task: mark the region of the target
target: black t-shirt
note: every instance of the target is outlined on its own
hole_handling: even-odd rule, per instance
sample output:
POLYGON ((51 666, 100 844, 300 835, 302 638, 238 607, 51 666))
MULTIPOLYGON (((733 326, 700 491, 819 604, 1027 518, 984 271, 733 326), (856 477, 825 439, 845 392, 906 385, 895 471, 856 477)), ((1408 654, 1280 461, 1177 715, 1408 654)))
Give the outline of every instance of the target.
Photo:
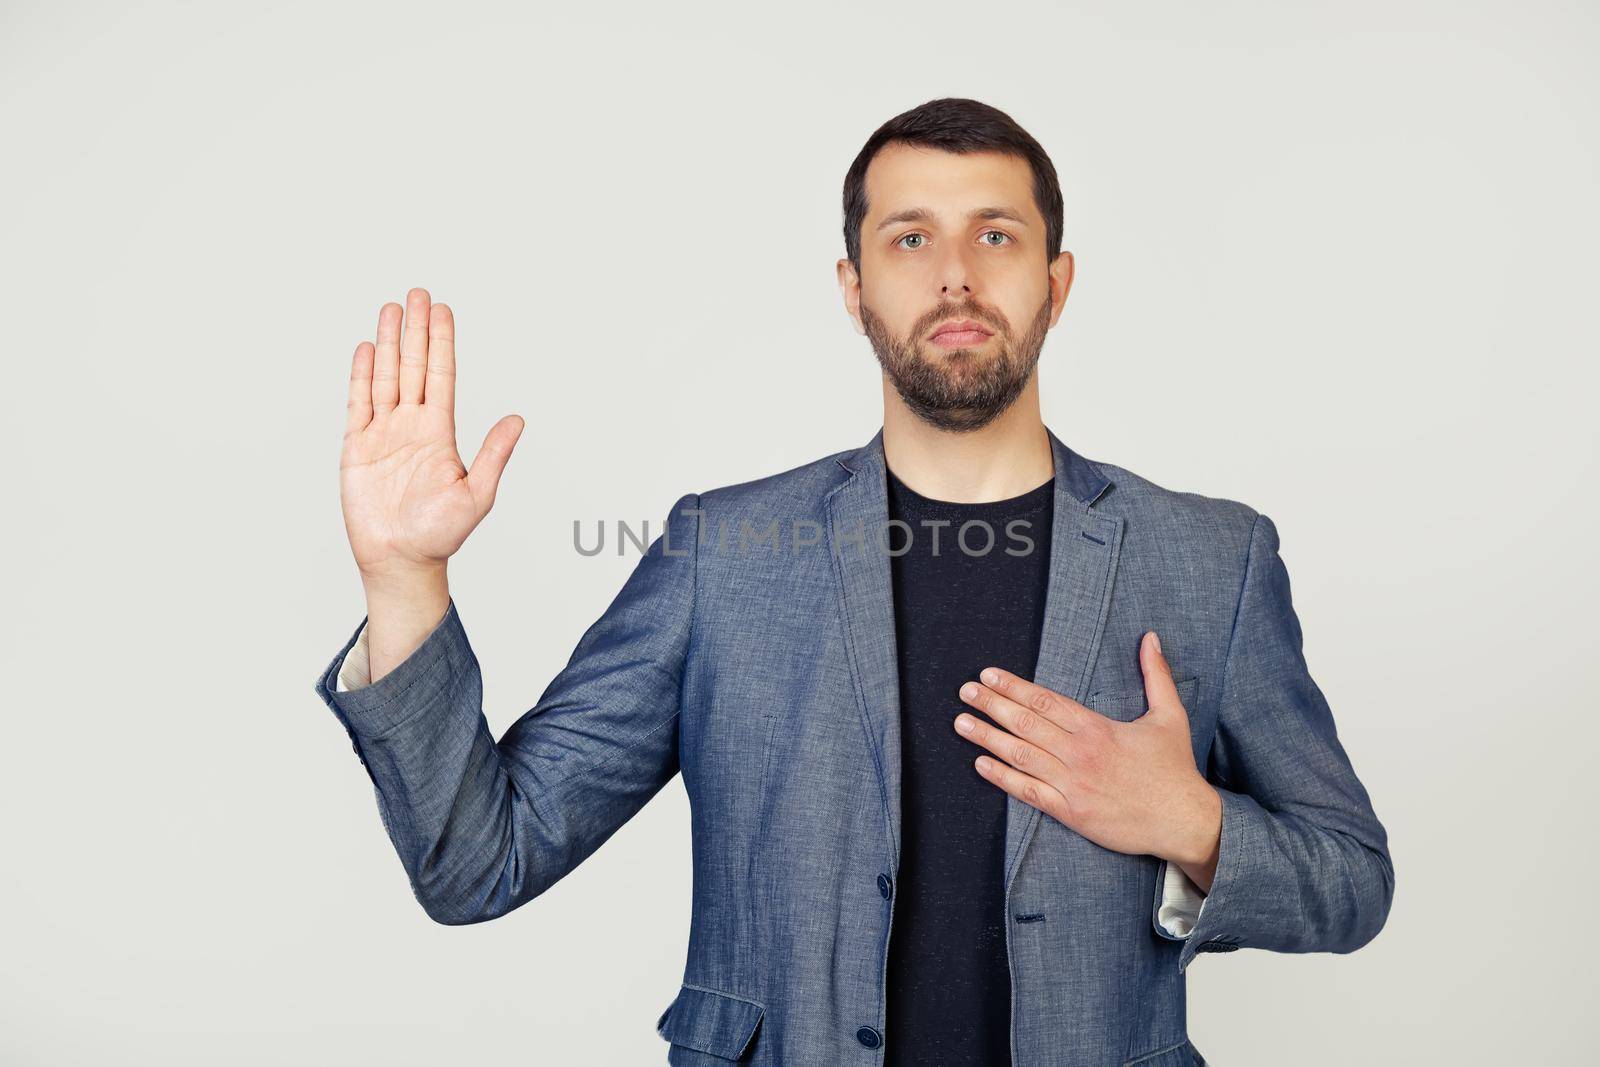
POLYGON ((902 754, 902 844, 888 954, 885 1061, 891 1067, 1003 1067, 1009 1064, 1011 993, 1005 928, 1004 873, 1007 793, 980 776, 973 761, 987 750, 954 731, 954 718, 963 710, 992 721, 959 698, 959 687, 986 666, 999 666, 1031 681, 1037 663, 1049 569, 1055 479, 1008 500, 966 504, 935 500, 917 494, 887 471, 889 517, 910 526, 891 525, 886 536, 891 556, 901 706, 902 754))

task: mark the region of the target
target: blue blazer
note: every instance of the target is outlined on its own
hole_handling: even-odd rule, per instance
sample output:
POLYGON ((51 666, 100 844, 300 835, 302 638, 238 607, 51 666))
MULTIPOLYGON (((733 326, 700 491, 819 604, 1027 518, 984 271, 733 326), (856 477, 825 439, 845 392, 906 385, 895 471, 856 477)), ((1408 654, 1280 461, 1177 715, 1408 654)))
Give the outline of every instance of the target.
MULTIPOLYGON (((621 590, 532 708, 495 741, 483 714, 480 670, 454 602, 421 647, 373 685, 336 692, 337 674, 361 626, 318 679, 316 690, 344 726, 374 785, 379 811, 423 910, 440 924, 493 920, 533 899, 580 864, 681 771, 692 811, 693 909, 683 983, 655 1024, 675 1067, 866 1065, 883 1062, 886 966, 900 850, 900 721, 890 563, 875 537, 888 518, 881 430, 868 443, 762 479, 682 496, 621 590)), ((1220 849, 1214 882, 1191 933, 1176 938, 1157 921, 1166 861, 1104 849, 1026 803, 1008 796, 1004 876, 1015 1067, 1177 1067, 1206 1063, 1187 1035, 1184 971, 1198 953, 1254 948, 1280 952, 1353 952, 1384 926, 1395 887, 1386 834, 1338 738, 1327 701, 1309 674, 1274 522, 1240 502, 1165 489, 1122 468, 1080 457, 1050 431, 1056 473, 1050 575, 1036 681, 1120 721, 1146 711, 1137 647, 1144 630, 1158 630, 1190 720, 1196 762, 1223 798, 1220 849)))

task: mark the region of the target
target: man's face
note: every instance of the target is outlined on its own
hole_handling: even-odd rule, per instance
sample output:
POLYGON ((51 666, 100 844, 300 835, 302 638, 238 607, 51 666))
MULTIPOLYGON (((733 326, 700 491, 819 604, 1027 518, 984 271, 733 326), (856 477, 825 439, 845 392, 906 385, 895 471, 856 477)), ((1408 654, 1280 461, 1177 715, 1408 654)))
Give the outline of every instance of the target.
POLYGON ((891 143, 875 155, 865 176, 868 210, 861 227, 860 275, 844 259, 839 262, 840 283, 850 311, 869 340, 887 377, 909 410, 928 423, 946 431, 971 431, 989 424, 1014 402, 1031 379, 1047 330, 1057 321, 1071 280, 1071 254, 1063 252, 1052 264, 1046 250, 1045 221, 1033 201, 1031 170, 1024 159, 992 152, 961 154, 891 143), (978 332, 944 332, 957 319, 976 324, 978 332))

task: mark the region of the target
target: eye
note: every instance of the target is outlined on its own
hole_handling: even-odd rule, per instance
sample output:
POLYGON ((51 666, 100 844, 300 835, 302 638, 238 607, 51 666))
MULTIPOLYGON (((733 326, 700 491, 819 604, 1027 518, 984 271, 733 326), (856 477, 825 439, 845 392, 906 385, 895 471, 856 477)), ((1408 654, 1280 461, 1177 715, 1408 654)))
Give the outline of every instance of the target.
MULTIPOLYGON (((921 242, 926 242, 925 236, 919 233, 909 233, 896 240, 896 246, 910 250, 920 247, 921 242), (915 239, 920 243, 914 246, 904 244, 904 242, 915 239)), ((1001 242, 987 242, 993 247, 1002 247, 1007 243, 1015 243, 1015 239, 1003 231, 995 230, 984 231, 981 236, 986 238, 994 235, 1005 239, 1001 242)))

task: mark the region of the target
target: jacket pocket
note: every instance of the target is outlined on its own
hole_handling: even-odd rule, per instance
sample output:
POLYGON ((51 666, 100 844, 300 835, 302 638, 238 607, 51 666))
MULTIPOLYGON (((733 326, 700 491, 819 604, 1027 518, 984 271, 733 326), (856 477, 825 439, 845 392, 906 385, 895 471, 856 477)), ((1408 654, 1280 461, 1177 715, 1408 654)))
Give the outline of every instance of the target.
MULTIPOLYGON (((1131 721, 1145 714, 1148 705, 1144 690, 1140 689, 1125 691, 1097 690, 1083 703, 1091 709, 1109 718, 1121 721, 1131 721)), ((1192 719, 1196 709, 1195 701, 1200 681, 1198 676, 1174 680, 1179 699, 1192 719)))
POLYGON ((701 1058, 678 1055, 679 1047, 726 1061, 738 1061, 750 1046, 764 1013, 763 1005, 752 1000, 685 983, 675 999, 661 1015, 656 1026, 657 1032, 675 1047, 669 1057, 669 1063, 697 1067, 704 1062, 701 1058))
POLYGON ((1187 1038, 1173 1044, 1168 1044, 1124 1061, 1122 1067, 1194 1067, 1205 1064, 1193 1050, 1187 1038))

